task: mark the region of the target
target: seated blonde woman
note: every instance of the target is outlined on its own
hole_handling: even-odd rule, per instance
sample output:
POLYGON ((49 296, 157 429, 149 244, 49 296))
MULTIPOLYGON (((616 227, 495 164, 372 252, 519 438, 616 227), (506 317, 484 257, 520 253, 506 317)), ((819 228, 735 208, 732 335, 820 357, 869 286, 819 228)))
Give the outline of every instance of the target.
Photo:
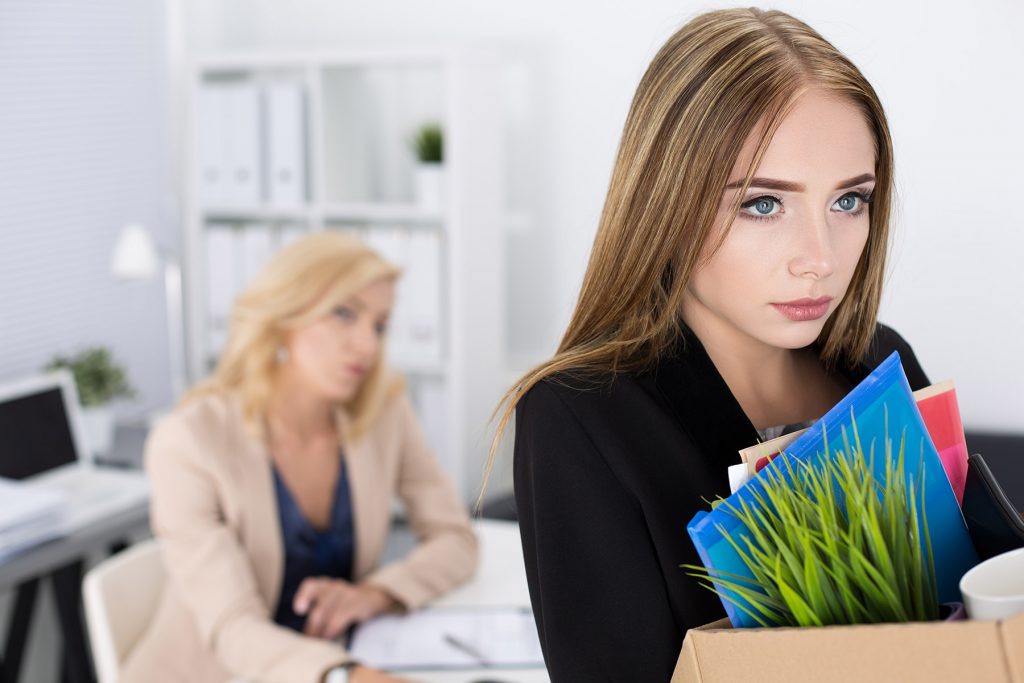
POLYGON ((427 445, 400 380, 383 366, 382 351, 398 271, 359 241, 337 233, 317 233, 283 249, 236 300, 226 349, 212 378, 186 396, 178 408, 155 428, 146 447, 146 467, 152 482, 151 527, 159 540, 168 579, 156 616, 124 667, 124 681, 224 682, 232 678, 281 683, 380 683, 399 680, 353 662, 337 640, 350 626, 386 612, 415 609, 469 578, 477 563, 478 547, 464 506, 427 445), (419 544, 402 560, 379 567, 394 495, 401 497, 419 544))

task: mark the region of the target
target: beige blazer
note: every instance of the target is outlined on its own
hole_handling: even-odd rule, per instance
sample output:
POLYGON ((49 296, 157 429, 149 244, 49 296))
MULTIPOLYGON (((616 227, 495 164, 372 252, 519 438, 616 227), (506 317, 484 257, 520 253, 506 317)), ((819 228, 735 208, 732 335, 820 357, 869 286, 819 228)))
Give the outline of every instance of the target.
MULTIPOLYGON (((177 681, 221 683, 233 677, 270 683, 317 683, 329 668, 349 660, 345 649, 334 642, 308 637, 272 622, 283 576, 283 548, 270 457, 264 444, 247 433, 238 399, 215 394, 189 402, 158 423, 147 442, 145 460, 152 487, 151 524, 160 545, 168 579, 155 616, 124 666, 123 681, 177 681)), ((479 550, 466 511, 424 439, 408 399, 403 393, 384 407, 368 434, 343 447, 352 499, 355 539, 353 578, 380 586, 412 610, 468 579, 476 567, 479 550), (396 494, 403 500, 410 525, 420 542, 403 560, 378 567, 390 523, 392 498, 396 494)), ((347 419, 339 410, 343 434, 347 419)))

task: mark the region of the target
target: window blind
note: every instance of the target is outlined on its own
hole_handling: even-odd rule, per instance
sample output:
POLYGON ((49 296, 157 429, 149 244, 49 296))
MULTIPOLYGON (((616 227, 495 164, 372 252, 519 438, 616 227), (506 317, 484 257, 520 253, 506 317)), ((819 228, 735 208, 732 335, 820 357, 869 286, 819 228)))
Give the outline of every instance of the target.
POLYGON ((162 280, 142 283, 117 283, 110 273, 110 254, 121 226, 132 221, 144 224, 164 248, 176 246, 177 238, 169 142, 164 0, 96 0, 89 2, 46 0, 1 0, 0 5, 0 381, 35 372, 56 353, 69 353, 94 344, 108 345, 126 366, 140 398, 121 412, 145 412, 169 401, 170 389, 162 280))

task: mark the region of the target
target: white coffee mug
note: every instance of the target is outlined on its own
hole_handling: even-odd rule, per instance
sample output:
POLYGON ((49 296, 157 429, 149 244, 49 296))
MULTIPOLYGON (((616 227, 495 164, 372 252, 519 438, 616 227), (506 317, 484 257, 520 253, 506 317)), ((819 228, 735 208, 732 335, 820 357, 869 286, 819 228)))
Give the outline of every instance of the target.
POLYGON ((1004 619, 1019 613, 1024 613, 1024 547, 997 555, 975 566, 962 577, 959 585, 968 615, 970 619, 991 620, 1004 619))

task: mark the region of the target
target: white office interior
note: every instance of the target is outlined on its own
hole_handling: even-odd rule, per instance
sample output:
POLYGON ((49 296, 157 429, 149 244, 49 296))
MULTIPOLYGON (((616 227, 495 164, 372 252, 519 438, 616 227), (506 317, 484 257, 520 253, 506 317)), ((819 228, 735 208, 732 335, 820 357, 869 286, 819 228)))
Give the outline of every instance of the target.
MULTIPOLYGON (((405 374, 426 433, 468 505, 476 501, 497 399, 518 375, 553 352, 575 302, 632 92, 654 52, 687 18, 725 2, 539 2, 281 0, 0 0, 0 299, 0 384, 39 373, 54 357, 105 346, 123 367, 135 392, 111 404, 117 433, 139 433, 187 387, 209 373, 223 342, 233 296, 276 249, 310 230, 334 229, 358 235, 405 269, 389 357, 405 374), (410 138, 428 122, 440 122, 445 134, 445 169, 440 190, 419 174, 410 138)), ((1024 305, 1024 217, 1017 200, 1024 182, 1024 132, 1020 127, 1023 6, 998 0, 974 3, 804 2, 794 0, 770 4, 808 22, 851 57, 877 89, 888 114, 895 145, 898 201, 881 319, 907 338, 932 379, 954 378, 968 433, 1024 436, 1024 305)), ((27 641, 21 681, 58 681, 61 645, 53 601, 43 586, 27 641)), ((485 498, 496 500, 511 493, 511 450, 505 444, 485 498)), ((14 602, 14 586, 0 587, 0 643, 14 602)))

